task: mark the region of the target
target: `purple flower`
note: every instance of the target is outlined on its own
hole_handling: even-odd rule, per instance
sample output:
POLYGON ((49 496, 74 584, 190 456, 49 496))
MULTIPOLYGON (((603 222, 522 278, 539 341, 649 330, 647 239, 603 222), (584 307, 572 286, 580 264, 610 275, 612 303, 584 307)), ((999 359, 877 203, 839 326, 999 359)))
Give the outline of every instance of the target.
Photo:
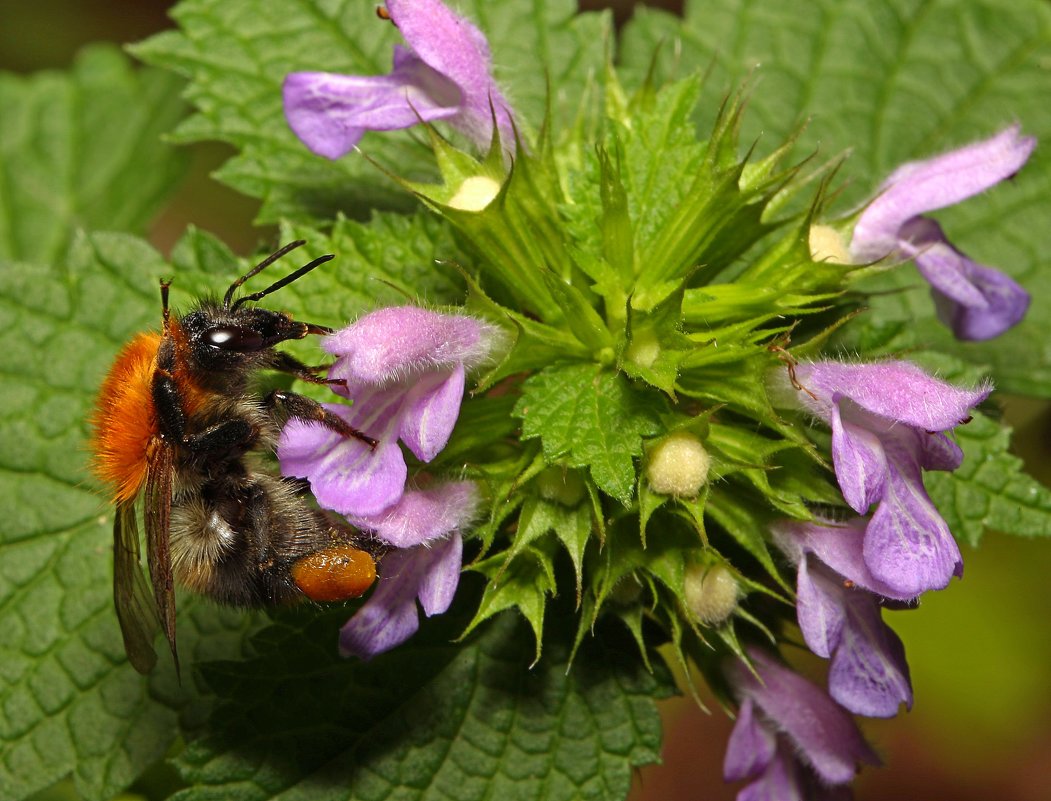
POLYGON ((312 151, 333 160, 352 149, 367 130, 391 130, 409 127, 419 122, 444 119, 483 148, 490 143, 494 113, 504 142, 514 143, 511 109, 491 76, 491 57, 486 38, 477 28, 437 0, 387 0, 388 13, 409 47, 395 46, 392 73, 382 76, 352 76, 321 72, 303 72, 288 74, 283 85, 284 111, 291 129, 312 151))
POLYGON ((880 764, 878 758, 864 739, 852 717, 822 690, 757 649, 748 649, 756 673, 737 661, 732 662, 726 672, 740 704, 737 720, 729 739, 724 762, 724 778, 728 781, 755 779, 737 795, 738 801, 758 801, 762 799, 816 799, 836 797, 833 786, 847 784, 853 779, 858 763, 880 764))
POLYGON ((783 521, 772 528, 775 542, 797 566, 797 613, 799 625, 808 647, 819 656, 832 659, 829 677, 829 694, 851 712, 871 717, 893 717, 903 701, 909 709, 914 699, 902 642, 881 618, 880 597, 901 601, 912 601, 873 576, 866 566, 862 551, 867 520, 857 518, 841 525, 825 521, 815 522, 783 521))
POLYGON ((871 574, 886 587, 888 597, 914 598, 926 590, 944 588, 953 575, 962 576, 962 559, 958 546, 926 492, 922 479, 922 470, 955 470, 963 460, 962 450, 944 433, 968 418, 968 410, 986 398, 992 389, 987 383, 973 390, 960 389, 931 377, 914 365, 900 361, 855 365, 830 361, 798 364, 794 371, 800 390, 793 393, 798 404, 831 426, 833 463, 839 486, 847 503, 859 514, 865 514, 873 504, 879 504, 864 533, 863 560, 871 574))
POLYGON ((477 504, 477 492, 473 482, 453 482, 430 489, 407 492, 398 503, 377 517, 354 519, 356 525, 374 531, 377 536, 398 548, 383 558, 376 589, 366 602, 341 630, 340 647, 342 655, 368 659, 405 641, 415 633, 418 627, 417 598, 427 616, 444 613, 452 602, 459 580, 462 552, 462 540, 459 532, 471 521, 477 504))
POLYGON ((411 306, 377 310, 325 339, 323 347, 338 357, 328 374, 347 383, 333 386, 335 392, 353 399, 355 405, 323 404, 326 409, 378 441, 375 449, 309 421, 291 420, 283 429, 277 450, 283 474, 309 479, 319 505, 343 514, 353 523, 397 549, 383 557, 377 590, 344 628, 341 638, 342 651, 368 658, 407 639, 417 628, 416 598, 429 616, 447 610, 458 582, 462 544, 459 533, 473 518, 478 495, 472 482, 451 482, 423 490, 406 491, 407 467, 398 439, 423 463, 432 460, 446 445, 457 419, 465 385, 465 371, 486 359, 494 342, 497 329, 467 316, 445 315, 411 306))
POLYGON ((957 203, 1012 177, 1025 164, 1036 145, 1035 138, 1021 136, 1019 126, 1013 126, 990 138, 925 161, 910 162, 898 168, 884 183, 879 194, 862 213, 854 229, 850 255, 857 262, 873 261, 889 255, 915 260, 918 269, 931 286, 939 316, 963 340, 985 340, 999 335, 1023 319, 1031 298, 1021 286, 999 271, 973 262, 950 244, 939 225, 922 214, 957 203))
POLYGON ((474 318, 442 314, 411 306, 380 309, 326 338, 322 346, 337 357, 328 377, 346 381, 346 386, 333 386, 335 392, 353 400, 353 406, 324 403, 324 407, 379 442, 373 450, 357 439, 343 437, 314 423, 293 420, 283 429, 278 451, 283 474, 307 478, 320 505, 354 519, 380 514, 401 500, 408 472, 399 439, 423 462, 429 462, 445 447, 457 419, 465 385, 465 370, 480 364, 488 355, 496 329, 474 318))

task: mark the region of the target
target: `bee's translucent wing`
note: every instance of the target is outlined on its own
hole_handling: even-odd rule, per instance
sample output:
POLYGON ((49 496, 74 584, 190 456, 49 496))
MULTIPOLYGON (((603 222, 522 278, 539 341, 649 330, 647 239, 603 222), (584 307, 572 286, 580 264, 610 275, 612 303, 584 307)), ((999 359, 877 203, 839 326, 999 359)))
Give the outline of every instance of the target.
POLYGON ((141 567, 139 537, 133 500, 118 503, 114 524, 114 601, 127 655, 133 667, 141 673, 148 673, 156 664, 157 656, 152 644, 154 637, 160 626, 148 585, 141 567))
POLYGON ((173 450, 171 445, 163 440, 157 440, 148 465, 144 497, 144 519, 146 532, 147 556, 156 607, 162 629, 168 640, 177 671, 179 666, 176 644, 174 584, 169 544, 173 481, 173 450))

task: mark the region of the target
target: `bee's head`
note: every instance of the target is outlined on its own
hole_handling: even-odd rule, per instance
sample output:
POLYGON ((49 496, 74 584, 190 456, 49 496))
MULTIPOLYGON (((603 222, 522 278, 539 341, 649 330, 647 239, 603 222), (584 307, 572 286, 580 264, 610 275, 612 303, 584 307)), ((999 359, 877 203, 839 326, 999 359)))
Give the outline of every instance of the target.
POLYGON ((332 329, 294 320, 289 314, 256 307, 242 307, 232 310, 204 300, 199 307, 182 318, 180 323, 194 358, 199 366, 205 369, 220 369, 239 366, 253 366, 266 361, 272 348, 281 342, 303 338, 310 334, 330 334, 332 329))
POLYGON ((303 338, 310 334, 329 334, 331 329, 309 323, 296 321, 288 314, 248 305, 286 286, 333 257, 328 255, 317 258, 263 290, 233 299, 234 292, 245 282, 291 250, 306 243, 300 239, 285 246, 239 278, 228 288, 221 303, 206 300, 179 321, 196 363, 203 369, 214 370, 264 365, 276 344, 284 341, 303 338))

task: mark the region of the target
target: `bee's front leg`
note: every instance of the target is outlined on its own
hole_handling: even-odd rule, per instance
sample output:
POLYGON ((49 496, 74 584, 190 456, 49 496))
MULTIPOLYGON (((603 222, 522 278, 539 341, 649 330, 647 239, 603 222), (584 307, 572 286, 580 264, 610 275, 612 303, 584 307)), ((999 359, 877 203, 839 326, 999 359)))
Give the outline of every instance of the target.
POLYGON ((378 444, 377 440, 354 428, 338 416, 328 411, 319 403, 302 395, 282 390, 275 390, 267 396, 266 403, 269 407, 282 411, 287 417, 320 424, 345 437, 352 437, 373 448, 378 444))

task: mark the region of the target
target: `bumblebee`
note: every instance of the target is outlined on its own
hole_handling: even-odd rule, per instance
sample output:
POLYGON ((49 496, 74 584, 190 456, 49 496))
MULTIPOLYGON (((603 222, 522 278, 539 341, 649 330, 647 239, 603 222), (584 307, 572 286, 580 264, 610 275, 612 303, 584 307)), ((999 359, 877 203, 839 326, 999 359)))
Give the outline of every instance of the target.
POLYGON ((285 604, 300 600, 335 601, 361 596, 374 582, 382 545, 309 502, 304 482, 281 478, 264 469, 261 456, 274 448, 283 423, 290 417, 311 421, 374 447, 377 442, 304 396, 277 389, 264 397, 252 392, 252 379, 259 370, 280 371, 312 383, 334 383, 274 346, 284 341, 331 333, 327 327, 294 320, 289 314, 256 307, 254 303, 298 279, 334 256, 319 257, 263 290, 233 298, 243 284, 305 241, 295 241, 281 248, 238 279, 226 291, 221 302, 203 298, 183 317, 168 312, 169 282, 161 281, 162 331, 138 334, 121 350, 102 385, 92 420, 93 472, 112 489, 114 506, 114 600, 128 658, 136 669, 146 673, 157 663, 153 640, 158 627, 165 633, 177 668, 174 582, 224 604, 245 607, 285 604), (151 589, 142 570, 136 504, 141 495, 151 589))

